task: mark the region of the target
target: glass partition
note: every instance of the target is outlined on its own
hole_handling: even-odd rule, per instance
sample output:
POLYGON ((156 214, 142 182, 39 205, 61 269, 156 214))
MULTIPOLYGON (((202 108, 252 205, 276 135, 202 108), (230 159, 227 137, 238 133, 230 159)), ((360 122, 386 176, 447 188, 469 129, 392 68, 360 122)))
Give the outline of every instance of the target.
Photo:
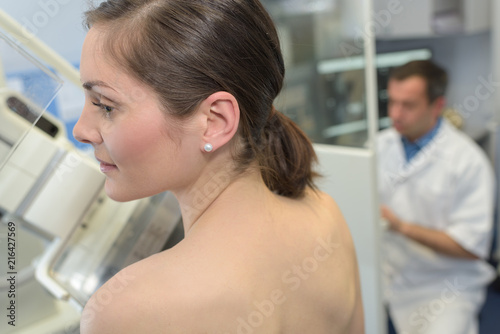
POLYGON ((276 108, 295 120, 314 142, 363 148, 368 138, 366 93, 365 89, 364 40, 366 32, 363 17, 362 1, 336 0, 312 0, 308 1, 290 0, 263 0, 264 4, 270 12, 278 27, 287 70, 284 88, 276 102, 276 108))

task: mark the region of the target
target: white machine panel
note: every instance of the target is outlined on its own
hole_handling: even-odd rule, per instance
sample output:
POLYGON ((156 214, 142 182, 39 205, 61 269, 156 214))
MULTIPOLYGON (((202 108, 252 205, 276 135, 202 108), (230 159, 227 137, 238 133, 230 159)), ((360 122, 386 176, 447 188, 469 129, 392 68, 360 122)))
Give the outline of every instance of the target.
POLYGON ((49 137, 38 131, 30 131, 11 157, 8 164, 13 165, 22 170, 25 171, 36 179, 38 179, 51 161, 58 149, 58 148, 49 137))
POLYGON ((318 156, 320 167, 318 171, 325 177, 317 181, 320 189, 333 197, 339 206, 346 220, 354 240, 360 271, 361 285, 363 298, 366 332, 372 334, 383 334, 387 333, 381 290, 380 259, 380 230, 378 200, 375 173, 375 160, 374 153, 367 149, 353 148, 315 144, 315 150, 318 156))
POLYGON ((0 171, 0 207, 9 212, 15 212, 36 181, 36 179, 14 166, 7 164, 0 171))
POLYGON ((32 224, 55 236, 65 239, 78 223, 89 206, 89 202, 78 200, 81 198, 95 198, 102 188, 104 181, 104 177, 97 167, 97 163, 86 159, 75 160, 73 154, 67 154, 49 180, 43 188, 38 196, 36 201, 31 205, 24 216, 25 219, 32 224), (54 210, 54 203, 58 203, 58 209, 54 210))

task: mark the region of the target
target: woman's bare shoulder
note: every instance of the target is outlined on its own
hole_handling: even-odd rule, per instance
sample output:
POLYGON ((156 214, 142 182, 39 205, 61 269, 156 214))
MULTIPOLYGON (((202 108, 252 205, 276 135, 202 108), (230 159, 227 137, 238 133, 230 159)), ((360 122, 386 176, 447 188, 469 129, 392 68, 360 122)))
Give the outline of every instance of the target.
POLYGON ((314 189, 308 188, 305 193, 304 199, 308 201, 312 201, 327 208, 340 214, 340 210, 336 202, 333 197, 332 198, 329 194, 318 189, 314 189))
MULTIPOLYGON (((110 279, 99 289, 93 295, 86 305, 82 314, 80 327, 83 334, 88 333, 161 333, 160 328, 155 328, 155 324, 151 319, 151 314, 158 311, 153 307, 161 297, 169 293, 168 289, 171 285, 168 281, 171 275, 163 275, 164 285, 159 287, 155 285, 158 278, 159 266, 154 267, 155 257, 140 261, 125 268, 110 279)), ((165 299, 163 306, 168 309, 170 299, 165 299)))
MULTIPOLYGON (((165 333, 208 332, 202 328, 198 328, 201 323, 208 329, 212 323, 216 328, 223 320, 220 316, 229 312, 222 312, 236 299, 224 297, 222 293, 225 288, 221 280, 214 279, 203 274, 203 270, 196 269, 196 263, 186 259, 187 253, 172 251, 166 251, 136 263, 126 268, 113 277, 95 293, 85 307, 81 322, 81 333, 127 333, 165 333), (196 315, 197 321, 192 321, 196 315)), ((238 305, 231 305, 230 309, 238 310, 238 305)), ((212 275, 216 276, 216 267, 212 275)))
POLYGON ((345 224, 345 220, 341 211, 336 201, 328 194, 322 191, 318 190, 309 189, 306 193, 302 201, 313 209, 313 212, 317 213, 317 218, 319 219, 319 223, 326 223, 326 225, 336 229, 340 227, 345 224))
POLYGON ((133 333, 138 332, 141 322, 137 320, 141 317, 142 309, 142 296, 140 292, 141 285, 139 281, 141 279, 131 267, 128 267, 114 276, 95 292, 85 306, 82 315, 80 323, 80 329, 81 333, 110 333, 114 332, 127 333, 133 333))

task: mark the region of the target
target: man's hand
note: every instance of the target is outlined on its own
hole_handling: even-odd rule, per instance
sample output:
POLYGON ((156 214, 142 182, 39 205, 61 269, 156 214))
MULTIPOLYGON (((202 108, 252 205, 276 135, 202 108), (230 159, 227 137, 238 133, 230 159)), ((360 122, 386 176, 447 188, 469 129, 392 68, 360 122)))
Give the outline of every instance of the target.
POLYGON ((405 228, 407 224, 398 217, 386 206, 382 206, 381 209, 381 217, 385 219, 388 223, 391 230, 401 233, 403 233, 405 228))
POLYGON ((449 256, 474 260, 479 258, 476 255, 466 250, 459 244, 443 231, 433 229, 404 221, 399 218, 386 206, 381 206, 381 217, 387 221, 390 229, 399 233, 436 251, 449 256))

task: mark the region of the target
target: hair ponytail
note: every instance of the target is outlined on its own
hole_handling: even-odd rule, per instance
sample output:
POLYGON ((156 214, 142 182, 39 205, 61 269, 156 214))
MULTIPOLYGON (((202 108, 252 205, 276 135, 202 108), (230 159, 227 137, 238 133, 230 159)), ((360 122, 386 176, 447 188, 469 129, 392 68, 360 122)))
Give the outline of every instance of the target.
POLYGON ((306 186, 316 189, 313 178, 320 175, 312 170, 313 162, 317 162, 317 157, 313 148, 312 144, 306 135, 292 120, 280 112, 275 110, 273 105, 272 111, 263 132, 262 149, 258 155, 258 159, 263 179, 269 189, 281 195, 293 198, 301 197, 304 193, 306 186))

